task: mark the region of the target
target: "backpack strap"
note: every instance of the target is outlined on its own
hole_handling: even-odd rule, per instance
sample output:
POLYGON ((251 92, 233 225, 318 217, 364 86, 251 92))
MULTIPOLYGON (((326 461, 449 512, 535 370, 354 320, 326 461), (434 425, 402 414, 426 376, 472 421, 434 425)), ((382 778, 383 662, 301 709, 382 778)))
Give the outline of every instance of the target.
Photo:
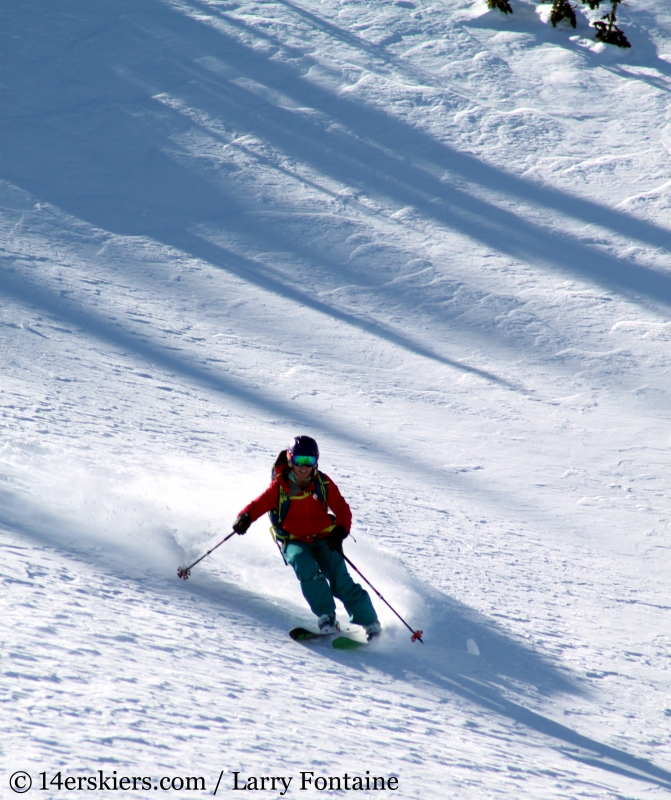
POLYGON ((326 510, 328 511, 328 488, 329 482, 325 475, 318 470, 317 471, 315 482, 315 494, 326 510))
MULTIPOLYGON (((279 489, 277 506, 268 513, 271 523, 271 533, 275 541, 283 545, 290 539, 290 534, 282 529, 282 524, 288 513, 292 497, 302 493, 299 486, 291 484, 288 493, 283 485, 287 479, 284 474, 284 469, 278 476, 277 472, 281 453, 272 471, 273 480, 277 480, 279 489)), ((314 495, 323 506, 328 512, 328 489, 329 481, 318 469, 315 478, 315 486, 314 495)))
POLYGON ((281 481, 278 480, 279 489, 277 506, 268 513, 273 527, 281 530, 282 524, 288 513, 291 497, 286 491, 281 481))

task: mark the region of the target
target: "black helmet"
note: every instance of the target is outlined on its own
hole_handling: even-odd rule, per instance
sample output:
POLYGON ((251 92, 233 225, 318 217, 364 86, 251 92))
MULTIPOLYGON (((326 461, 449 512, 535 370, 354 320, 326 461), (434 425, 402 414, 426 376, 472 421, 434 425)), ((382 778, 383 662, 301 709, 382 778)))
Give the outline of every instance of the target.
POLYGON ((295 457, 305 457, 309 464, 308 459, 314 459, 312 466, 316 465, 319 458, 319 449, 316 441, 311 437, 302 435, 294 438, 287 451, 289 464, 292 465, 295 457))

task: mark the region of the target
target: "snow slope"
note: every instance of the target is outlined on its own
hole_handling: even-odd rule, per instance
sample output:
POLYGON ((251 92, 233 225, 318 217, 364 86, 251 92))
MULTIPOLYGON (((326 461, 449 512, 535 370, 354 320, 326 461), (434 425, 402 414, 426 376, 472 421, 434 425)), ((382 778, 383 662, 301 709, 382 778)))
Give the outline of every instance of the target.
POLYGON ((213 0, 26 0, 1 6, 0 231, 2 650, 2 797, 18 769, 33 776, 32 796, 63 797, 52 777, 147 776, 150 784, 88 790, 86 796, 229 795, 253 776, 292 777, 287 795, 428 798, 662 798, 671 790, 669 655, 671 283, 671 3, 633 0, 619 13, 632 50, 597 45, 583 13, 577 29, 549 27, 546 7, 515 0, 513 16, 487 11, 484 1, 351 0, 240 2, 213 0), (175 572, 223 538, 240 507, 265 487, 273 457, 298 432, 319 438, 323 466, 350 501, 356 518, 347 554, 412 625, 426 631, 422 646, 378 599, 386 636, 365 651, 339 654, 324 645, 298 646, 286 636, 289 626, 312 622, 297 583, 278 555, 263 522, 225 544, 180 583, 175 572), (303 770, 318 776, 397 776, 399 789, 333 791, 299 787, 303 770), (203 776, 205 789, 179 782, 203 776))

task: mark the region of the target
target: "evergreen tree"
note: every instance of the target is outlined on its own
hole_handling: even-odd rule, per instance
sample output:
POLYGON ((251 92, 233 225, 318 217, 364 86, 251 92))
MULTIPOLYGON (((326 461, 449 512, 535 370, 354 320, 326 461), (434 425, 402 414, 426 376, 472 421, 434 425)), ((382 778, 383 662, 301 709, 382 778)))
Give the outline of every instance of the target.
POLYGON ((489 9, 498 9, 506 14, 512 14, 513 10, 508 0, 487 0, 487 5, 489 9))
MULTIPOLYGON (((569 21, 573 28, 576 28, 577 22, 574 7, 568 0, 553 0, 550 19, 553 27, 556 27, 558 23, 565 19, 569 21)), ((546 2, 550 0, 541 0, 546 2)))
MULTIPOLYGON (((596 39, 601 42, 613 44, 623 48, 627 48, 631 46, 624 33, 615 23, 617 8, 624 0, 611 0, 611 12, 603 16, 601 20, 594 23, 597 30, 596 39)), ((600 4, 594 0, 587 0, 593 8, 592 3, 596 3, 596 8, 600 4)))
MULTIPOLYGON (((594 23, 596 31, 596 40, 602 42, 616 45, 620 47, 627 48, 631 46, 624 33, 616 24, 616 14, 618 6, 623 4, 624 0, 610 0, 611 6, 610 12, 594 23)), ((554 28, 563 20, 567 20, 574 29, 577 24, 574 5, 568 0, 540 0, 541 3, 552 2, 550 20, 554 28)), ((509 0, 487 0, 488 9, 497 9, 506 14, 513 13, 509 0)), ((598 9, 604 0, 578 0, 593 10, 598 9)))

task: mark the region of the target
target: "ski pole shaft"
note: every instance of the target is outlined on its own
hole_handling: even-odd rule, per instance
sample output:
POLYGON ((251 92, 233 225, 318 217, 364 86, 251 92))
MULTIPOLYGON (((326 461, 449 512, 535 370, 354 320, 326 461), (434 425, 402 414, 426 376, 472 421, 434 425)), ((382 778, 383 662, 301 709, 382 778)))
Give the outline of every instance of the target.
POLYGON ((343 558, 358 574, 370 587, 375 593, 390 609, 411 632, 412 636, 411 641, 419 641, 423 644, 423 639, 421 638, 423 634, 423 630, 413 630, 412 628, 391 605, 354 564, 343 552, 343 558))
POLYGON ((209 555, 222 544, 237 533, 233 531, 194 562, 189 567, 178 567, 177 571, 178 577, 184 580, 188 579, 190 575, 190 570, 201 561, 209 555))

